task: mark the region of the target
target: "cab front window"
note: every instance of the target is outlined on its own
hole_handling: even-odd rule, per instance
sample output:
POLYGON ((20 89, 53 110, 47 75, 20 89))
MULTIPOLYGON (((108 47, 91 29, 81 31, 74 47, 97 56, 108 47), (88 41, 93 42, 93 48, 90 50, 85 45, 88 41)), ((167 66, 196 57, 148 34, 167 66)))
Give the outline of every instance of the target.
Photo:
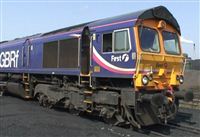
POLYGON ((162 33, 163 36, 164 46, 166 53, 171 54, 176 54, 174 55, 179 54, 180 54, 179 43, 177 34, 175 33, 164 31, 162 33))
POLYGON ((142 27, 139 27, 140 44, 142 50, 146 52, 158 52, 160 51, 159 46, 158 32, 154 29, 153 29, 146 27, 140 26, 142 27))

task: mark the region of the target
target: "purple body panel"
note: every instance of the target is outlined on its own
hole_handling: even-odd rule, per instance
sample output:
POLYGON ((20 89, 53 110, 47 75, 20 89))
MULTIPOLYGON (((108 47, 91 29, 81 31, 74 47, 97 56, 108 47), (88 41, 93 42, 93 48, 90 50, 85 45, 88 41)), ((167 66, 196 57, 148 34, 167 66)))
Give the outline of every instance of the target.
POLYGON ((129 78, 133 77, 135 65, 135 61, 132 57, 132 54, 136 52, 133 28, 137 19, 138 14, 134 13, 135 14, 129 14, 122 16, 95 21, 87 24, 81 27, 73 29, 68 31, 47 35, 43 35, 41 34, 12 41, 0 44, 0 53, 2 53, 0 60, 0 63, 5 66, 0 68, 0 72, 17 73, 29 73, 46 74, 69 75, 80 75, 80 64, 77 69, 55 68, 43 68, 42 63, 43 65, 43 43, 70 38, 72 38, 76 35, 81 35, 82 31, 84 27, 88 26, 92 34, 96 34, 97 38, 95 41, 92 41, 92 50, 90 70, 93 71, 95 66, 100 66, 100 72, 93 72, 91 76, 98 77, 120 77, 129 78), (101 50, 102 46, 102 34, 108 32, 113 32, 114 30, 125 29, 123 28, 129 29, 131 39, 131 50, 125 53, 113 53, 103 54, 101 50), (129 58, 127 62, 122 61, 120 62, 111 62, 111 56, 123 56, 124 54, 129 58), (4 65, 9 63, 5 59, 8 58, 12 58, 6 56, 6 53, 13 57, 13 60, 9 62, 12 64, 8 67, 4 65), (16 59, 18 61, 13 61, 15 56, 13 52, 16 52, 16 59), (123 69, 130 69, 132 72, 125 72, 129 70, 123 70, 123 69), (98 56, 95 55, 94 54, 94 48, 98 56), (102 60, 97 57, 99 56, 105 60, 102 60), (117 67, 117 69, 113 69, 112 66, 117 67), (14 63, 18 64, 14 66, 14 63), (111 67, 107 64, 111 64, 111 67), (13 54, 11 55, 11 51, 13 54), (17 56, 18 51, 18 58, 17 56))

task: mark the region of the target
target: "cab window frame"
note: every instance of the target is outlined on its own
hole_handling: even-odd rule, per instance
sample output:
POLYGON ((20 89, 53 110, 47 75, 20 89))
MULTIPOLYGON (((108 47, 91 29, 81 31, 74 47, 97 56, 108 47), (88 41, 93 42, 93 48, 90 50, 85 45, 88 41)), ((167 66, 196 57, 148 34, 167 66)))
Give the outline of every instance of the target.
POLYGON ((177 32, 175 32, 167 30, 163 30, 159 33, 161 33, 163 41, 162 41, 163 43, 163 47, 165 54, 172 55, 181 55, 182 53, 182 49, 181 48, 179 36, 177 32), (163 33, 164 32, 166 32, 176 34, 178 42, 178 45, 179 53, 175 53, 175 54, 167 52, 165 48, 164 40, 163 33))
POLYGON ((101 43, 102 41, 101 46, 101 50, 103 54, 108 54, 113 52, 113 32, 111 30, 110 32, 106 32, 102 34, 101 43), (105 52, 104 49, 104 35, 106 35, 107 34, 111 34, 112 35, 112 39, 111 43, 112 41, 112 45, 111 48, 112 46, 112 51, 105 52))
POLYGON ((151 53, 159 53, 157 54, 161 53, 161 43, 160 39, 161 41, 160 37, 160 33, 157 28, 144 25, 140 25, 139 27, 138 25, 138 35, 139 43, 139 47, 142 52, 151 53), (159 45, 158 46, 159 50, 157 51, 145 51, 141 46, 140 30, 140 27, 146 28, 154 30, 157 34, 158 38, 158 43, 159 45))
POLYGON ((102 32, 102 37, 101 52, 103 54, 112 54, 110 53, 114 54, 125 53, 129 53, 131 51, 132 47, 130 35, 130 31, 129 28, 124 28, 122 29, 118 29, 108 32, 110 31, 103 33, 102 32), (128 50, 126 51, 116 51, 114 50, 115 46, 115 34, 116 32, 120 32, 121 31, 126 31, 128 35, 128 44, 129 42, 128 50), (112 51, 109 52, 105 52, 103 51, 104 47, 103 48, 104 43, 103 36, 106 34, 112 34, 112 51))

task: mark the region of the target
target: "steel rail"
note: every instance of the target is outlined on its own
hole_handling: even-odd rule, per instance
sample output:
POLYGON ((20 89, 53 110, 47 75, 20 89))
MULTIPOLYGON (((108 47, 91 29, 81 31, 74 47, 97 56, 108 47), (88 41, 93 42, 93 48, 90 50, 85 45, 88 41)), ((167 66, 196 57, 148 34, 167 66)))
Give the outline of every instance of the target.
POLYGON ((175 128, 183 131, 187 131, 191 133, 199 134, 200 136, 200 128, 190 126, 186 125, 180 124, 169 122, 170 123, 166 124, 167 126, 175 128))
POLYGON ((170 137, 172 136, 168 135, 155 131, 151 130, 153 129, 147 129, 143 128, 137 131, 140 133, 145 134, 150 134, 162 137, 170 137))

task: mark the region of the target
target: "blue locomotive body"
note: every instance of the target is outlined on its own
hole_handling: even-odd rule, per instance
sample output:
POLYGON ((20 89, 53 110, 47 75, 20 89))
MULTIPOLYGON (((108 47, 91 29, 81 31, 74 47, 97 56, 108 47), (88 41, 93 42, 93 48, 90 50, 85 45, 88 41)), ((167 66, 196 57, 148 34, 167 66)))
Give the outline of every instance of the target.
POLYGON ((193 97, 191 93, 186 93, 178 92, 179 85, 183 83, 183 74, 184 70, 183 66, 184 58, 181 52, 181 47, 179 42, 180 32, 180 28, 176 20, 170 12, 163 6, 119 16, 95 21, 44 33, 0 43, 0 82, 5 82, 4 91, 13 93, 27 99, 34 98, 38 99, 40 105, 47 107, 52 107, 58 105, 78 113, 81 112, 93 113, 104 118, 107 121, 112 121, 116 125, 130 124, 138 128, 154 124, 165 122, 169 119, 173 118, 177 112, 178 100, 183 99, 190 101, 193 97))
MULTIPOLYGON (((43 52, 45 43, 70 39, 76 39, 79 41, 73 46, 77 46, 77 50, 81 50, 81 37, 84 27, 88 27, 90 31, 91 39, 95 39, 95 41, 91 41, 90 46, 91 50, 90 59, 90 71, 93 71, 92 76, 97 77, 119 77, 132 78, 135 71, 135 57, 136 49, 134 37, 133 27, 137 19, 137 15, 131 14, 130 15, 122 16, 124 18, 118 17, 97 21, 92 22, 81 26, 72 28, 66 31, 62 32, 62 31, 56 33, 52 32, 45 34, 40 34, 33 36, 15 40, 8 42, 0 44, 1 54, 1 63, 0 72, 21 73, 29 73, 57 75, 81 75, 81 68, 80 64, 81 56, 81 52, 77 51, 78 56, 73 60, 78 60, 76 68, 59 67, 59 63, 57 66, 45 68, 43 65, 44 58, 44 54, 43 52), (120 30, 124 31, 128 38, 128 51, 116 51, 104 52, 102 48, 103 42, 103 34, 113 33, 113 35, 120 30), (14 55, 14 51, 17 55, 15 61, 11 59, 14 55), (97 70, 94 72, 95 66, 97 70), (11 51, 13 53, 11 56, 11 51), (9 55, 4 53, 9 53, 9 55)), ((54 56, 50 54, 46 56, 54 56)), ((57 59, 57 56, 52 57, 57 59)))

